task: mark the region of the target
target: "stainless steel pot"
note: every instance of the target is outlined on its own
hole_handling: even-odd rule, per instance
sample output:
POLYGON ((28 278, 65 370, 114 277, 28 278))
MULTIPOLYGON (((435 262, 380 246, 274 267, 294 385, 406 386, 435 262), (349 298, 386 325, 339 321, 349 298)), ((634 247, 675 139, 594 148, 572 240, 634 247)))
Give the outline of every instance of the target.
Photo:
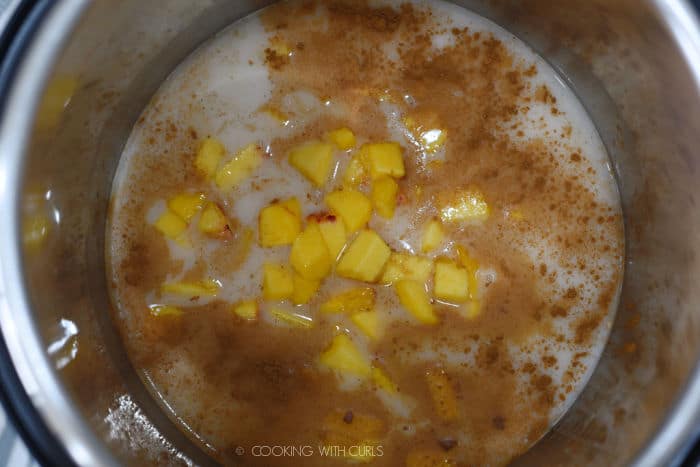
MULTIPOLYGON (((37 454, 46 461, 96 466, 101 465, 192 462, 204 464, 212 462, 172 424, 142 385, 126 358, 110 318, 103 259, 105 218, 109 207, 110 184, 122 146, 136 118, 161 82, 193 49, 226 25, 270 2, 262 1, 192 0, 57 0, 42 0, 20 8, 24 24, 10 23, 16 35, 0 73, 0 211, 3 221, 1 238, 0 323, 4 342, 0 346, 0 395, 37 454)), ((535 48, 557 68, 586 105, 604 139, 619 180, 626 217, 627 266, 623 297, 609 343, 593 378, 573 408, 547 436, 516 463, 527 465, 666 465, 680 462, 700 430, 700 261, 700 201, 696 188, 700 179, 700 27, 690 6, 681 0, 466 0, 458 2, 506 27, 535 48)))

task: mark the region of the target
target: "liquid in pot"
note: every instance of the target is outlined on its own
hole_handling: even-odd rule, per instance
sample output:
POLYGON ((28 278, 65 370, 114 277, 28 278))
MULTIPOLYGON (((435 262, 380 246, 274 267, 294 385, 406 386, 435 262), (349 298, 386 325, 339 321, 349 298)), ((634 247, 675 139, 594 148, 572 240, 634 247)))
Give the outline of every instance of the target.
POLYGON ((233 24, 199 49, 176 69, 147 106, 127 142, 114 184, 109 226, 107 259, 117 322, 133 363, 162 405, 190 436, 219 461, 257 465, 343 465, 354 460, 380 465, 498 465, 507 463, 533 445, 569 407, 586 382, 603 349, 616 305, 622 275, 623 238, 620 202, 605 150, 581 103, 543 59, 508 32, 467 10, 442 2, 352 2, 332 1, 282 2, 233 24))

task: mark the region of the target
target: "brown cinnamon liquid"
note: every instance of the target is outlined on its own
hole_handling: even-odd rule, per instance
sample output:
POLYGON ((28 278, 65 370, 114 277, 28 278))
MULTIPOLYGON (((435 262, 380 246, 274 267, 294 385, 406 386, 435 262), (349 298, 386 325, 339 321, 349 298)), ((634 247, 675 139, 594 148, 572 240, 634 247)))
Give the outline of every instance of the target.
POLYGON ((376 2, 332 1, 282 2, 236 24, 206 44, 178 68, 146 108, 128 142, 114 187, 107 256, 118 324, 134 364, 185 431, 221 462, 249 465, 346 465, 347 459, 323 455, 318 449, 335 425, 366 415, 382 422, 373 465, 402 465, 410 451, 434 452, 461 465, 504 465, 534 444, 565 411, 585 384, 604 346, 622 278, 623 242, 621 208, 604 147, 581 105, 541 58, 505 31, 466 10, 439 2, 376 2), (260 296, 262 263, 287 260, 289 248, 263 249, 256 244, 257 212, 272 200, 297 196, 305 216, 323 210, 323 195, 339 183, 350 156, 339 155, 335 175, 324 190, 316 190, 286 163, 290 148, 342 126, 351 128, 360 142, 393 140, 403 145, 407 176, 399 181, 399 206, 392 222, 374 216, 369 225, 396 251, 419 252, 421 227, 437 214, 442 198, 464 187, 479 186, 493 212, 484 225, 446 225, 446 242, 429 256, 454 256, 455 245, 465 245, 480 265, 482 312, 468 321, 447 304, 434 304, 441 321, 435 326, 419 326, 400 306, 391 288, 373 284, 387 329, 379 342, 367 342, 346 317, 318 314, 319 303, 357 283, 330 277, 313 300, 297 310, 315 320, 311 331, 273 325, 263 301, 259 321, 245 324, 231 314, 231 304, 260 296), (151 224, 167 199, 186 190, 201 191, 221 206, 232 222, 230 236, 183 248, 164 238, 151 224), (193 163, 199 141, 209 135, 218 137, 231 152, 256 140, 269 154, 259 171, 232 193, 224 193, 197 175, 193 163), (348 384, 332 372, 319 370, 317 361, 338 329, 348 330, 364 353, 387 370, 400 392, 395 401, 370 384, 348 384), (176 319, 154 319, 147 306, 163 299, 158 289, 164 282, 214 277, 224 285, 217 298, 173 303, 186 311, 176 319), (444 370, 457 398, 458 418, 448 421, 439 418, 424 374, 444 370), (405 128, 405 116, 447 133, 445 146, 434 153, 411 140, 405 128), (312 446, 314 455, 267 455, 253 446, 312 446), (271 44, 287 44, 290 54, 272 53, 271 44), (285 124, 270 115, 269 108, 285 115, 285 124))

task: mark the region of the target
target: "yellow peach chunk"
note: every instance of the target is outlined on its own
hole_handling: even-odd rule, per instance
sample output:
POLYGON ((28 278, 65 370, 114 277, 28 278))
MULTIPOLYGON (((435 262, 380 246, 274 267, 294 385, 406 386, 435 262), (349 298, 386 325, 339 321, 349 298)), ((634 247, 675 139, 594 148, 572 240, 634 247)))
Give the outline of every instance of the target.
POLYGON ((320 287, 321 282, 318 280, 309 280, 304 278, 296 272, 293 277, 294 291, 292 298, 293 303, 296 305, 304 304, 308 303, 320 287))
POLYGON ((371 375, 371 366, 369 361, 357 348, 348 336, 344 334, 338 334, 333 340, 329 348, 321 354, 319 361, 322 365, 338 372, 351 374, 363 378, 369 378, 371 375))
POLYGON ((433 400, 435 410, 440 418, 445 421, 453 421, 457 419, 459 415, 458 401, 451 383, 445 372, 441 370, 429 370, 426 374, 426 379, 429 391, 433 400))
POLYGON ((327 137, 339 150, 345 151, 353 148, 356 144, 356 139, 354 133, 348 127, 344 127, 328 132, 327 137))
POLYGON ((435 154, 443 147, 447 139, 447 130, 443 128, 437 115, 433 112, 422 112, 417 114, 406 116, 402 120, 409 133, 410 140, 419 147, 422 152, 429 154, 435 154))
POLYGON ((167 305, 163 305, 155 304, 153 305, 149 305, 150 314, 155 317, 175 317, 180 316, 184 314, 183 310, 178 307, 167 305))
POLYGON ((355 187, 369 179, 369 170, 366 165, 363 155, 360 153, 352 157, 345 170, 343 177, 343 182, 350 187, 355 187))
POLYGON ((266 300, 283 300, 291 298, 294 292, 293 274, 289 267, 279 264, 274 264, 266 263, 263 268, 263 295, 266 300))
POLYGON ((424 284, 429 278, 433 268, 433 261, 429 258, 403 253, 392 252, 381 279, 382 284, 392 284, 401 280, 413 280, 424 284))
POLYGON ((207 203, 203 210, 198 223, 198 227, 201 232, 213 236, 218 236, 225 232, 228 228, 228 220, 222 210, 214 203, 207 203))
POLYGON ((332 167, 333 149, 332 144, 315 141, 298 146, 290 151, 289 159, 289 163, 310 181, 318 187, 323 187, 327 181, 332 167))
POLYGON ((412 117, 404 117, 403 122, 409 132, 413 142, 419 146, 421 150, 429 154, 433 154, 440 150, 444 145, 447 139, 447 130, 436 127, 437 122, 435 116, 431 115, 420 124, 412 117))
POLYGON ((422 147, 426 152, 430 153, 434 153, 438 151, 445 143, 447 139, 447 131, 443 129, 434 128, 432 129, 428 129, 422 132, 419 137, 420 142, 422 147))
POLYGON ((474 273, 478 270, 479 266, 478 262, 471 256, 466 248, 460 245, 459 244, 456 248, 460 264, 471 273, 474 273))
POLYGON ((412 280, 401 280, 395 284, 396 293, 403 307, 420 322, 426 324, 437 324, 438 318, 434 312, 432 304, 423 284, 412 280))
POLYGON ((240 302, 234 305, 233 309, 233 313, 239 317, 245 320, 249 321, 253 321, 257 319, 258 313, 258 306, 257 302, 253 300, 246 301, 240 302))
POLYGON ((456 467, 457 463, 452 459, 443 451, 436 449, 426 449, 422 450, 414 450, 409 453, 406 459, 406 467, 456 467))
POLYGON ((221 160, 227 151, 221 142, 215 138, 210 137, 205 139, 200 144, 195 159, 195 167, 207 180, 214 176, 221 160))
POLYGON ((372 368, 372 379, 375 385, 379 388, 391 394, 395 394, 399 391, 397 387, 386 374, 383 370, 376 366, 372 368))
POLYGON ((318 224, 314 223, 310 223, 302 233, 297 236, 293 243, 290 256, 290 262, 296 271, 304 278, 310 280, 321 280, 330 273, 333 262, 320 230, 318 224))
POLYGON ((375 292, 372 288, 366 287, 355 288, 339 294, 332 297, 321 305, 320 311, 326 313, 353 313, 371 310, 374 306, 375 302, 375 292))
POLYGON ((440 217, 443 222, 448 223, 462 222, 473 223, 482 223, 486 221, 490 215, 490 208, 482 192, 475 188, 471 188, 453 193, 446 194, 440 197, 440 217))
POLYGON ((355 232, 367 224, 371 218, 372 208, 372 203, 365 195, 358 191, 351 189, 346 190, 340 190, 330 193, 325 197, 325 201, 332 213, 339 216, 343 221, 349 234, 355 232))
POLYGON ((239 235, 237 237, 237 241, 238 251, 236 259, 240 265, 247 261, 253 246, 255 240, 255 236, 253 230, 249 228, 245 227, 239 231, 239 235))
POLYGON ((301 231, 301 220, 297 212, 293 211, 294 206, 288 207, 280 203, 275 203, 262 209, 259 215, 258 221, 259 229, 259 242, 262 247, 272 247, 292 244, 301 231))
POLYGON ((469 298, 476 301, 479 297, 479 286, 477 274, 479 267, 478 261, 469 255, 468 251, 463 246, 457 246, 457 251, 460 264, 468 271, 469 287, 469 298))
POLYGON ((440 220, 434 219, 427 223, 423 231, 421 242, 421 248, 422 252, 427 253, 433 251, 442 243, 444 236, 444 230, 440 220))
POLYGON ((469 282, 468 271, 464 268, 459 267, 457 264, 449 260, 442 259, 437 261, 435 265, 434 288, 434 293, 437 299, 455 303, 463 303, 469 299, 469 282))
POLYGON ((383 217, 389 219, 393 217, 397 202, 397 196, 399 189, 397 182, 394 179, 387 176, 382 176, 374 181, 371 194, 373 203, 378 214, 383 217))
POLYGON ((402 150, 401 146, 395 142, 383 142, 379 143, 366 144, 361 149, 365 156, 369 167, 372 178, 376 180, 382 176, 387 176, 395 178, 402 178, 405 174, 402 150))
POLYGON ((308 329, 313 328, 314 324, 313 318, 303 315, 279 308, 274 307, 270 310, 270 314, 274 319, 276 323, 282 323, 290 327, 304 329, 308 329))
POLYGON ((161 291, 164 293, 168 293, 190 298, 199 297, 213 297, 217 296, 221 286, 219 282, 213 279, 204 280, 193 282, 186 281, 173 283, 166 283, 161 286, 161 291))
POLYGON ((379 314, 375 311, 372 310, 351 314, 351 321, 366 335, 373 340, 379 340, 383 333, 383 324, 379 314))
POLYGON ((257 144, 253 143, 239 150, 230 161, 223 165, 215 174, 215 184, 222 190, 229 191, 239 185, 242 181, 251 176, 256 169, 260 166, 263 160, 263 152, 257 144))
POLYGON ((376 282, 391 254, 391 251, 382 238, 372 230, 362 230, 352 243, 346 249, 337 265, 336 271, 339 276, 366 282, 376 282))
POLYGON ((334 262, 337 260, 347 241, 347 235, 344 223, 339 217, 333 216, 325 216, 318 220, 319 228, 330 255, 334 262))
POLYGON ((170 210, 166 210, 157 220, 154 225, 157 230, 167 237, 174 240, 178 239, 184 233, 187 228, 187 223, 170 210))
POLYGON ((181 218, 186 222, 189 223, 194 216, 201 211, 204 206, 206 199, 204 193, 181 193, 170 199, 167 204, 170 210, 181 218))
POLYGON ((279 204, 287 209, 300 219, 301 217, 301 205, 299 201, 296 197, 294 197, 281 201, 279 204))

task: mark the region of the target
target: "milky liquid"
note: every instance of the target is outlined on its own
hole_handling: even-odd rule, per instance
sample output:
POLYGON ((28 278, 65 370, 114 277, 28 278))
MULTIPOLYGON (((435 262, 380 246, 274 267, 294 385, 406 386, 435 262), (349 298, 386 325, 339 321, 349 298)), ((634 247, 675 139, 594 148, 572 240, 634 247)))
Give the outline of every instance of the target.
MULTIPOLYGON (((133 181, 159 176, 150 161, 191 149, 193 144, 168 142, 165 120, 181 131, 192 127, 198 136, 215 135, 230 152, 256 141, 273 153, 251 177, 219 200, 224 212, 257 238, 257 213, 273 200, 296 196, 302 203, 302 217, 326 210, 322 194, 342 185, 342 176, 350 158, 339 155, 326 191, 315 191, 304 177, 287 163, 285 155, 276 156, 273 141, 293 138, 320 118, 343 120, 348 108, 330 96, 316 96, 312 89, 287 89, 275 102, 276 110, 290 117, 282 121, 266 110, 274 95, 280 96, 264 56, 274 32, 257 13, 228 27, 181 64, 159 90, 126 144, 115 180, 108 243, 108 261, 115 280, 114 297, 117 319, 132 354, 138 355, 144 332, 135 307, 158 303, 201 309, 216 302, 229 304, 261 296, 262 270, 265 262, 287 262, 289 248, 262 249, 254 240, 245 260, 233 270, 210 259, 220 253, 218 240, 204 240, 192 227, 193 247, 187 248, 167 240, 168 255, 179 265, 167 273, 167 282, 186 280, 196 268, 198 276, 216 278, 223 286, 216 298, 163 297, 156 286, 137 295, 124 283, 120 268, 129 255, 130 242, 164 213, 167 196, 144 201, 142 220, 132 217, 143 191, 133 181), (169 153, 162 153, 169 145, 175 146, 169 153)), ((622 264, 622 248, 619 199, 607 155, 595 128, 580 102, 553 69, 521 41, 487 20, 452 4, 415 1, 416 9, 432 8, 433 46, 436 51, 452 46, 457 39, 450 29, 463 28, 497 39, 523 68, 535 67, 526 79, 534 97, 543 86, 550 91, 546 98, 527 101, 527 110, 512 117, 500 132, 515 147, 540 139, 558 158, 553 184, 586 168, 588 176, 577 178, 577 187, 595 202, 589 217, 614 218, 615 226, 586 224, 587 229, 611 247, 591 255, 585 248, 562 249, 554 240, 559 226, 543 227, 537 212, 527 212, 519 222, 520 205, 494 205, 492 215, 504 226, 524 222, 531 226, 506 235, 508 246, 544 273, 532 275, 548 314, 574 287, 577 295, 566 302, 566 312, 530 334, 504 328, 499 335, 485 333, 485 340, 499 339, 519 382, 512 390, 525 394, 532 385, 533 373, 525 370, 528 362, 536 362, 538 378, 551 378, 552 399, 545 417, 549 426, 561 417, 583 389, 604 347, 616 307, 622 264), (587 322, 587 317, 606 291, 610 295, 603 311, 587 322), (583 260, 586 268, 571 268, 583 260)), ((156 353, 157 359, 138 365, 158 396, 193 437, 218 456, 229 441, 210 414, 220 411, 220 417, 237 417, 237 409, 248 410, 245 401, 208 400, 200 395, 208 392, 206 375, 193 360, 193 354, 174 345, 156 353)), ((419 362, 451 368, 468 368, 480 365, 480 346, 466 336, 480 333, 479 323, 465 324, 465 348, 450 341, 424 339, 422 344, 397 353, 393 362, 415 365, 419 362)), ((422 222, 435 206, 432 200, 400 205, 391 222, 374 215, 369 225, 396 251, 419 254, 422 222)), ((410 447, 412 433, 422 430, 431 423, 417 416, 422 397, 405 390, 400 397, 378 396, 392 418, 393 430, 401 432, 410 447)), ((483 458, 494 464, 506 462, 543 433, 531 431, 526 437, 515 429, 511 436, 522 436, 517 442, 496 434, 483 458)), ((386 117, 388 139, 416 149, 401 118, 407 95, 403 104, 387 98, 376 105, 386 117)), ((411 321, 391 287, 375 286, 378 308, 388 329, 411 321)), ((285 309, 323 322, 316 307, 335 293, 359 284, 335 276, 324 283, 317 298, 307 305, 282 304, 285 309)), ((480 260, 479 276, 481 292, 486 294, 490 284, 498 284, 504 266, 480 260)), ((369 356, 376 357, 377 349, 360 336, 348 318, 339 315, 331 325, 355 335, 358 347, 369 356)), ((449 158, 450 133, 445 148, 432 154, 418 151, 417 171, 430 172, 431 163, 449 158)), ((458 427, 449 432, 461 447, 471 448, 476 439, 473 434, 458 427)), ((336 381, 340 392, 352 393, 362 384, 353 378, 338 377, 336 381)), ((457 238, 452 238, 426 257, 453 256, 457 238)), ((400 61, 395 39, 382 44, 388 60, 400 61)), ((269 313, 269 304, 262 303, 260 320, 270 327, 279 326, 269 313)), ((172 195, 189 187, 173 185, 172 195)), ((369 140, 358 132, 358 146, 369 140)), ((483 252, 483 257, 499 257, 495 252, 483 252)))

